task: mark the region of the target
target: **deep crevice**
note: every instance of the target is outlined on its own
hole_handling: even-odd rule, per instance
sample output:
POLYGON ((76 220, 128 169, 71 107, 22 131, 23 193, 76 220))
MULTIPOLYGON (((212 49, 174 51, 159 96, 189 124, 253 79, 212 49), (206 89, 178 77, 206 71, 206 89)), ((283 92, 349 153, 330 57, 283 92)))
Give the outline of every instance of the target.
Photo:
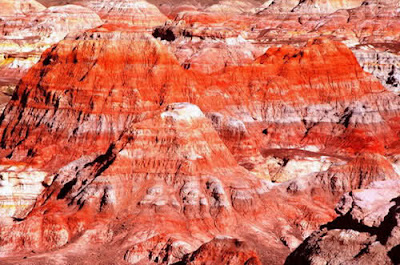
POLYGON ((70 192, 73 187, 77 182, 77 178, 74 178, 74 179, 66 183, 60 191, 58 195, 57 194, 57 199, 64 199, 66 195, 67 195, 69 191, 70 192))

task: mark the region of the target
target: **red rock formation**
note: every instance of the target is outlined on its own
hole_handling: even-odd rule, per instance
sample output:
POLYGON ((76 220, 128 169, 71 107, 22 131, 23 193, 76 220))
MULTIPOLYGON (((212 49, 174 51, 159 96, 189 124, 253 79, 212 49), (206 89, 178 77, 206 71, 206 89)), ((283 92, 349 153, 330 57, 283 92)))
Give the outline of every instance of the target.
POLYGON ((132 26, 138 29, 147 30, 155 26, 162 25, 167 19, 159 10, 157 7, 143 0, 115 0, 111 1, 105 0, 83 0, 79 1, 76 1, 76 3, 87 7, 96 12, 107 23, 120 25, 121 27, 132 26))
POLYGON ((332 13, 338 10, 343 9, 349 9, 358 7, 364 2, 361 0, 352 0, 348 1, 338 0, 308 0, 304 1, 300 1, 298 5, 292 10, 302 12, 325 13, 332 13))
MULTIPOLYGON (((102 18, 110 23, 67 38, 44 52, 40 60, 22 79, 0 119, 1 174, 0 197, 1 212, 0 249, 3 264, 49 263, 54 254, 73 262, 80 263, 183 264, 226 263, 228 259, 235 264, 280 264, 313 230, 335 218, 333 208, 343 192, 365 187, 374 181, 398 178, 398 120, 399 98, 384 88, 372 75, 365 73, 350 50, 343 44, 324 38, 305 39, 332 31, 329 21, 353 11, 339 11, 332 15, 286 14, 277 17, 270 7, 254 16, 237 13, 251 12, 256 3, 223 2, 179 9, 179 4, 173 3, 169 15, 176 14, 175 21, 158 28, 152 33, 162 41, 142 32, 163 24, 166 18, 156 7, 145 2, 111 1, 80 1, 99 13, 102 18), (298 32, 297 44, 270 48, 264 53, 265 45, 253 42, 279 35, 285 43, 298 32), (232 9, 223 14, 220 9, 227 6, 232 9), (238 239, 221 239, 220 234, 238 239)), ((58 12, 64 8, 84 10, 70 7, 50 8, 43 12, 58 12)))
POLYGON ((203 245, 197 250, 191 254, 184 258, 184 260, 179 264, 218 264, 257 265, 261 265, 261 263, 255 252, 243 242, 241 242, 236 239, 229 238, 219 237, 203 245))
POLYGON ((364 70, 371 73, 378 78, 385 87, 390 90, 398 94, 400 89, 400 68, 397 63, 400 59, 400 55, 392 52, 384 51, 380 49, 363 46, 360 46, 360 48, 353 51, 357 57, 364 70))
MULTIPOLYGON (((171 19, 175 21, 179 30, 173 30, 174 32, 179 31, 188 37, 213 38, 222 38, 242 36, 248 41, 255 42, 258 46, 260 40, 263 44, 259 50, 264 50, 266 44, 290 44, 304 43, 309 39, 323 35, 338 40, 343 41, 352 48, 359 44, 366 44, 387 49, 396 50, 399 29, 396 23, 399 16, 398 1, 383 1, 373 0, 363 3, 359 0, 347 1, 327 0, 321 1, 269 1, 262 3, 255 1, 218 1, 214 2, 206 1, 184 1, 186 2, 157 0, 149 1, 156 6, 140 2, 113 2, 89 1, 76 1, 72 2, 88 6, 99 13, 106 21, 108 16, 113 17, 109 21, 115 23, 122 23, 148 30, 153 26, 162 25, 165 21, 159 13, 155 6, 171 19), (141 18, 136 15, 134 24, 130 14, 137 12, 128 12, 136 9, 135 5, 143 5, 141 18), (112 10, 109 15, 107 10, 112 10)), ((231 48, 217 49, 222 54, 232 53, 240 55, 250 48, 248 46, 231 48)), ((198 50, 192 45, 185 45, 186 50, 198 50)), ((198 53, 213 56, 214 54, 206 50, 198 53)), ((178 43, 172 47, 182 48, 182 43, 178 43)), ((220 56, 220 62, 226 61, 225 56, 220 56)), ((204 44, 202 49, 214 48, 204 44)), ((65 2, 61 1, 50 1, 54 4, 65 2)), ((181 49, 178 49, 177 56, 181 55, 181 49)), ((365 55, 358 53, 359 59, 365 55)), ((380 77, 380 72, 375 75, 380 77)), ((43 2, 49 4, 49 0, 43 2)))
POLYGON ((0 3, 1 9, 7 12, 7 17, 3 20, 0 13, 0 91, 6 94, 5 101, 9 101, 9 97, 19 80, 28 70, 32 66, 39 61, 41 53, 53 44, 61 40, 68 34, 75 34, 102 24, 100 18, 93 12, 83 7, 71 5, 52 7, 46 9, 38 3, 26 1, 9 1, 6 3, 0 3), (30 7, 29 12, 25 9, 30 7), (12 8, 8 6, 12 4, 12 8))
MULTIPOLYGON (((286 195, 286 188, 279 186, 268 194, 268 184, 250 176, 246 170, 238 165, 235 157, 244 157, 255 152, 243 152, 235 147, 243 140, 254 138, 249 143, 253 149, 259 146, 254 135, 246 133, 247 116, 254 115, 262 120, 271 117, 272 121, 287 118, 281 114, 266 116, 256 110, 258 97, 268 95, 272 109, 281 97, 273 101, 273 94, 255 93, 241 104, 236 100, 252 92, 232 90, 228 82, 234 76, 241 77, 233 84, 246 88, 251 80, 263 80, 263 76, 270 76, 277 71, 285 73, 285 67, 297 67, 307 74, 307 56, 317 51, 326 53, 326 67, 334 67, 329 65, 330 53, 348 53, 344 46, 323 40, 313 41, 301 51, 289 47, 279 50, 271 50, 253 65, 227 69, 223 72, 207 76, 183 69, 165 47, 150 36, 108 31, 105 27, 85 33, 77 39, 68 39, 46 51, 41 60, 23 79, 2 118, 2 153, 10 161, 29 162, 34 171, 45 170, 42 193, 34 204, 18 207, 12 216, 20 221, 4 226, 1 231, 5 246, 11 250, 22 249, 40 251, 57 248, 95 228, 99 221, 114 233, 118 233, 113 227, 135 216, 135 226, 129 228, 130 233, 145 231, 151 234, 176 234, 194 249, 219 231, 244 238, 254 247, 264 262, 279 262, 287 251, 282 243, 268 243, 268 248, 277 250, 267 256, 262 254, 259 241, 268 242, 265 238, 280 238, 292 249, 301 233, 308 233, 319 224, 332 218, 329 199, 319 198, 321 205, 304 206, 309 203, 307 194, 286 195), (221 140, 212 123, 199 108, 207 112, 219 112, 233 117, 224 127, 217 128, 230 149, 221 140), (283 210, 276 204, 265 206, 277 193, 282 201, 289 200, 283 210), (210 104, 211 91, 215 95, 216 84, 222 93, 218 104, 210 104), (240 220, 244 213, 253 219, 257 228, 243 224, 240 220), (148 227, 148 218, 155 218, 171 224, 148 227), (263 217, 266 211, 278 217, 275 225, 263 217), (294 227, 305 219, 310 221, 300 231, 294 227), (259 230, 266 234, 251 239, 254 232, 259 230), (31 233, 14 234, 9 231, 22 231, 29 228, 31 233), (198 234, 197 241, 192 243, 189 234, 198 234), (201 107, 186 103, 172 102, 191 101, 201 107), (192 228, 183 228, 189 219, 192 228), (59 86, 59 79, 66 79, 63 86, 59 86), (252 72, 251 68, 264 69, 260 72, 252 72), (240 137, 241 131, 248 135, 244 138, 240 137), (287 228, 275 230, 274 225, 287 228), (122 217, 116 221, 113 216, 122 217), (298 63, 303 58, 305 64, 298 63)), ((359 74, 358 90, 349 91, 337 81, 337 93, 331 96, 344 101, 382 88, 357 66, 353 57, 350 61, 343 64, 359 74)), ((274 77, 280 83, 296 82, 312 90, 314 82, 324 84, 324 80, 315 79, 311 84, 295 80, 290 76, 274 77)), ((311 94, 302 96, 304 102, 324 103, 323 94, 311 94)), ((117 237, 111 235, 111 239, 98 239, 105 245, 113 246, 117 237)), ((288 97, 288 102, 297 108, 301 104, 288 97)), ((344 72, 334 80, 350 78, 344 72)), ((299 97, 293 85, 286 88, 299 97)), ((294 127, 302 124, 289 117, 288 122, 294 121, 294 127)))
POLYGON ((341 214, 338 218, 325 226, 321 230, 314 233, 301 244, 286 260, 285 264, 310 264, 321 263, 332 261, 343 263, 370 264, 398 264, 399 260, 399 253, 400 240, 399 233, 400 229, 398 220, 399 216, 399 185, 398 181, 386 181, 382 182, 375 182, 369 188, 362 190, 356 190, 344 195, 341 202, 338 206, 337 211, 341 214))

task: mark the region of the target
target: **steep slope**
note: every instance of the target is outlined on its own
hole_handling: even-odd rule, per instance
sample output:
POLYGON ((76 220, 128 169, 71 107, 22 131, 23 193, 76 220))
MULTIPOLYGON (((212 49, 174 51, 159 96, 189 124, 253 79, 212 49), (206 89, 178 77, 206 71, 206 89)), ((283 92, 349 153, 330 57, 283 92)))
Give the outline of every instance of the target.
MULTIPOLYGON (((33 9, 28 12, 23 11, 24 6, 20 6, 19 13, 13 15, 11 11, 7 11, 7 18, 0 21, 0 91, 6 94, 5 102, 9 101, 9 95, 11 94, 19 80, 40 58, 41 53, 53 44, 61 40, 68 34, 73 34, 80 33, 84 30, 99 26, 103 23, 95 13, 87 9, 80 6, 67 5, 47 8, 33 9)), ((13 1, 14 5, 20 1, 13 1)), ((1 105, 1 110, 5 107, 1 105)), ((36 5, 29 4, 31 7, 36 5)))
POLYGON ((205 264, 213 262, 216 262, 220 264, 236 264, 257 265, 261 265, 260 261, 256 255, 246 244, 235 239, 229 238, 220 237, 213 240, 203 245, 197 250, 190 255, 187 255, 184 259, 180 264, 205 264))
POLYGON ((380 80, 382 84, 390 90, 398 94, 400 91, 400 67, 399 63, 400 59, 400 55, 399 55, 394 52, 386 51, 382 51, 381 49, 371 48, 366 48, 365 46, 362 46, 358 49, 354 50, 355 55, 365 71, 370 72, 380 80))
POLYGON ((1 117, 0 134, 2 174, 2 184, 13 192, 0 196, 2 219, 0 249, 4 264, 18 263, 22 264, 51 262, 53 254, 82 265, 94 261, 140 264, 183 262, 200 262, 211 254, 223 260, 229 257, 251 264, 281 264, 290 251, 321 224, 334 219, 333 205, 340 195, 326 190, 330 175, 318 177, 316 182, 311 181, 316 170, 307 168, 303 174, 310 182, 303 190, 290 183, 273 184, 269 170, 263 167, 269 155, 278 156, 277 148, 294 155, 289 158, 282 157, 282 169, 300 152, 310 157, 325 156, 333 171, 338 166, 344 166, 344 175, 338 168, 336 177, 355 184, 336 190, 344 192, 355 186, 363 187, 373 180, 383 179, 390 173, 397 177, 389 162, 381 157, 386 151, 385 146, 395 146, 399 128, 395 126, 399 102, 398 97, 387 91, 370 75, 364 72, 351 52, 345 45, 325 39, 312 39, 302 48, 287 46, 271 49, 250 64, 228 66, 209 74, 184 68, 162 43, 147 34, 116 30, 114 25, 105 25, 76 36, 71 36, 45 51, 39 62, 23 78, 1 117), (221 235, 233 237, 240 241, 220 240, 221 235), (367 151, 373 154, 366 158, 359 154, 367 151), (348 176, 346 164, 355 173, 348 176), (26 175, 37 176, 24 182, 26 175))
POLYGON ((400 260, 399 251, 400 246, 399 227, 399 181, 374 182, 366 189, 360 190, 356 190, 344 195, 341 202, 337 208, 340 216, 332 222, 324 226, 321 230, 314 233, 301 244, 286 260, 285 264, 321 264, 333 260, 338 263, 357 264, 398 264, 400 260))
MULTIPOLYGON (((172 43, 172 51, 176 53, 182 63, 188 61, 181 56, 194 56, 194 60, 204 60, 205 66, 198 67, 209 72, 209 63, 206 58, 218 56, 218 65, 233 64, 227 55, 232 53, 233 63, 239 58, 246 60, 252 56, 246 51, 252 44, 251 51, 263 52, 271 44, 286 44, 303 45, 308 39, 323 36, 344 42, 347 46, 357 50, 357 56, 360 60, 364 60, 373 50, 398 52, 399 34, 398 19, 399 21, 399 3, 395 0, 343 1, 339 0, 307 1, 252 1, 248 0, 232 1, 174 1, 154 0, 145 2, 131 1, 79 1, 75 0, 68 2, 87 6, 99 13, 105 21, 137 27, 141 30, 149 30, 153 27, 157 26, 161 27, 167 20, 166 16, 173 21, 173 26, 169 25, 164 29, 171 35, 170 30, 174 32, 173 36, 166 37, 178 40, 172 43), (178 31, 187 37, 198 37, 202 39, 209 38, 211 42, 216 38, 221 40, 221 44, 210 44, 205 41, 202 46, 194 44, 187 40, 183 41, 175 35, 178 31), (246 41, 246 46, 240 47, 227 47, 231 41, 225 38, 235 38, 239 36, 246 41), (371 46, 366 51, 357 49, 360 44, 366 47, 371 46)), ((387 79, 391 77, 391 70, 382 72, 371 69, 372 73, 382 80, 382 84, 387 85, 387 79)), ((47 5, 65 4, 67 1, 46 1, 41 1, 47 5)), ((390 82, 396 82, 389 79, 389 88, 394 89, 390 82)))
POLYGON ((398 0, 316 0, 294 1, 132 0, 115 1, 95 0, 41 0, 48 8, 34 1, 0 0, 0 85, 7 95, 0 98, 5 103, 17 84, 17 89, 0 117, 0 264, 205 264, 282 264, 292 250, 286 264, 319 264, 333 260, 348 264, 399 264, 398 205, 400 161, 398 75, 400 5, 398 0))

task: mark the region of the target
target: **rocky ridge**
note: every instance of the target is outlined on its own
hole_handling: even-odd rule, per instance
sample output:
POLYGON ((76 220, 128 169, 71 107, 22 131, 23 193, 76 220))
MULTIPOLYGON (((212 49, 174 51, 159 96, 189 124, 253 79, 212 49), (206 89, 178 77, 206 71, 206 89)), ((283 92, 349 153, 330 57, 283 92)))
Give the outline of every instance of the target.
MULTIPOLYGON (((367 1, 363 2, 317 1, 262 3, 251 1, 188 2, 94 1, 74 1, 74 6, 51 7, 22 17, 41 32, 38 36, 44 43, 37 51, 63 39, 68 31, 73 33, 43 53, 40 60, 22 79, 0 118, 1 175, 0 196, 1 213, 0 252, 3 264, 50 264, 57 258, 68 264, 116 263, 121 264, 202 264, 208 260, 231 261, 235 264, 282 264, 291 251, 296 250, 285 262, 311 264, 329 260, 335 255, 344 262, 379 260, 396 264, 396 234, 388 235, 385 219, 394 220, 388 200, 395 197, 399 166, 398 115, 399 99, 396 94, 397 26, 398 9, 395 1, 367 1), (354 253, 343 251, 340 244, 343 236, 351 239, 343 242, 353 247, 354 253), (58 19, 69 12, 66 32, 58 19), (383 235, 390 238, 390 245, 381 240, 383 235), (321 232, 311 233, 327 222, 321 232), (88 11, 88 21, 79 22, 88 11), (338 229, 348 229, 342 234, 337 235, 338 229), (377 76, 386 88, 375 78, 365 70, 377 76), (337 217, 333 210, 338 201, 337 217)), ((21 24, 7 23, 3 30, 14 42, 21 24)), ((31 34, 31 30, 23 29, 20 35, 31 34)))
MULTIPOLYGON (((36 168, 32 171, 45 172, 37 199, 33 202, 29 193, 18 194, 29 204, 13 206, 15 210, 2 211, 11 218, 2 225, 2 255, 28 251, 39 252, 69 246, 74 249, 87 240, 94 241, 111 250, 121 243, 127 253, 110 257, 135 262, 149 257, 139 244, 138 233, 146 233, 141 237, 157 256, 156 263, 165 257, 162 250, 176 240, 185 242, 172 260, 181 260, 204 243, 223 233, 246 241, 257 253, 258 258, 244 250, 244 261, 278 263, 319 225, 333 219, 332 203, 339 194, 353 188, 353 184, 343 184, 327 195, 323 195, 327 185, 323 176, 317 184, 311 181, 301 188, 290 182, 278 184, 256 178, 254 174, 270 179, 270 172, 262 167, 268 157, 275 157, 275 166, 284 168, 297 157, 280 157, 271 148, 304 148, 309 145, 317 146, 318 150, 303 153, 318 159, 326 151, 329 166, 345 172, 365 172, 371 176, 354 185, 363 187, 372 181, 391 177, 371 169, 356 157, 361 152, 381 153, 383 144, 394 144, 396 129, 389 124, 397 112, 396 96, 387 91, 370 75, 362 71, 356 59, 345 45, 325 39, 310 40, 304 48, 284 47, 270 49, 252 63, 240 66, 226 66, 223 71, 207 74, 182 67, 168 49, 148 34, 115 31, 105 26, 68 39, 45 51, 40 61, 22 80, 2 116, 1 126, 3 163, 26 163, 36 168), (364 145, 353 145, 355 135, 372 138, 364 145), (149 218, 160 221, 160 225, 147 226, 149 218), (324 136, 324 130, 337 130, 337 139, 330 133, 324 136), (328 76, 335 69, 343 69, 335 72, 335 78, 328 76), (109 231, 94 235, 89 231, 109 231), (335 157, 332 152, 341 153, 343 157, 335 157), (58 85, 61 79, 66 79, 63 86, 58 85), (244 216, 252 222, 242 222, 244 216), (260 147, 270 151, 261 153, 260 147), (364 103, 353 103, 355 98, 364 103), (184 224, 190 220, 190 228, 184 224)), ((217 246, 207 245, 190 255, 195 260, 209 254, 217 246)), ((386 165, 395 178, 392 164, 379 156, 371 156, 372 162, 386 165)), ((72 250, 68 255, 72 260, 83 258, 72 250)), ((32 259, 41 262, 48 257, 32 255, 32 259)), ((95 245, 89 244, 85 251, 89 251, 95 245)), ((223 243, 222 252, 230 246, 223 243)), ((304 178, 313 178, 305 171, 304 178)), ((3 199, 3 205, 13 204, 3 199)))
POLYGON ((319 231, 315 232, 300 245, 286 260, 285 264, 321 264, 333 260, 338 263, 359 264, 398 264, 400 260, 399 251, 400 242, 399 239, 399 185, 398 180, 392 181, 375 182, 364 189, 353 191, 344 195, 336 209, 339 215, 335 220, 327 224, 319 231))
POLYGON ((71 5, 63 6, 50 7, 46 9, 37 2, 17 4, 24 1, 8 1, 13 4, 15 12, 4 3, 0 3, 2 10, 6 10, 7 16, 2 18, 0 13, 0 76, 0 83, 1 93, 7 96, 1 101, 2 109, 8 100, 20 78, 35 64, 39 61, 41 53, 52 45, 60 41, 68 34, 75 34, 100 25, 103 23, 95 13, 83 7, 71 5), (26 6, 32 7, 29 12, 25 11, 26 6))

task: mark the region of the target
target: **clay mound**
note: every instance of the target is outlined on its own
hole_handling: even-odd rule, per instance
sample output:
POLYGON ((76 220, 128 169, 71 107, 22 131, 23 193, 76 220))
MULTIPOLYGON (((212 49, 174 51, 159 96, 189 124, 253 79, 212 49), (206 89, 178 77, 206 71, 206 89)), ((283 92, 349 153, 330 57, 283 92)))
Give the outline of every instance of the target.
POLYGON ((368 153, 362 153, 351 159, 333 162, 326 170, 321 170, 318 172, 302 176, 297 171, 297 177, 292 180, 285 183, 288 192, 295 193, 309 192, 310 190, 315 193, 318 190, 326 194, 330 194, 334 197, 339 197, 344 193, 357 189, 362 189, 366 188, 372 183, 376 181, 386 181, 398 179, 398 175, 395 171, 393 164, 387 159, 381 155, 368 153))
POLYGON ((261 263, 255 252, 244 242, 242 242, 236 239, 222 237, 218 237, 207 243, 202 245, 199 249, 189 255, 186 256, 183 261, 177 264, 193 264, 191 265, 200 264, 225 264, 240 265, 244 264, 249 265, 261 265, 261 263))
MULTIPOLYGON (((314 156, 324 156, 323 149, 343 160, 364 150, 380 153, 397 138, 395 122, 388 122, 396 113, 398 106, 395 95, 388 92, 370 75, 363 71, 349 49, 342 44, 323 38, 312 39, 303 47, 285 46, 271 49, 249 64, 225 66, 211 75, 183 67, 168 48, 149 34, 138 33, 133 29, 122 31, 116 24, 107 24, 76 36, 70 36, 47 50, 23 79, 1 117, 1 149, 4 178, 1 184, 16 192, 2 197, 2 214, 9 216, 1 227, 2 255, 53 250, 67 258, 84 259, 97 248, 106 262, 156 262, 165 258, 177 261, 221 233, 245 240, 263 263, 281 264, 285 256, 322 223, 330 222, 334 217, 333 206, 339 195, 320 191, 321 187, 310 186, 307 192, 294 192, 284 184, 275 184, 255 176, 270 177, 259 149, 264 148, 305 148, 309 145, 322 150, 314 156), (351 146, 344 145, 363 135, 367 141, 351 146), (27 175, 36 176, 27 183, 15 181, 27 175), (70 248, 70 252, 64 253, 61 247, 70 248), (356 128, 361 136, 353 133, 356 128)), ((232 250, 232 243, 214 243, 202 247, 196 255, 199 260, 210 255, 208 249, 219 248, 218 259, 228 257, 258 263, 257 259, 245 249, 232 250)), ((49 261, 50 255, 28 255, 38 263, 49 261)), ((376 170, 378 177, 389 172, 382 159, 385 171, 376 170)), ((373 163, 367 159, 358 159, 356 164, 373 163)), ((367 175, 367 181, 375 180, 374 176, 367 175)), ((283 157, 281 167, 288 164, 283 157)), ((19 257, 10 257, 8 261, 12 262, 19 257)))
POLYGON ((39 12, 44 10, 45 8, 43 5, 38 2, 34 0, 1 0, 0 3, 1 8, 0 11, 0 17, 6 17, 21 16, 28 15, 33 12, 39 12))
POLYGON ((103 23, 99 17, 92 11, 84 7, 73 5, 68 5, 64 6, 57 6, 46 9, 39 12, 33 12, 28 14, 22 19, 17 17, 13 18, 9 18, 9 20, 2 22, 2 28, 0 32, 2 37, 1 41, 10 45, 2 48, 2 52, 13 52, 18 54, 18 50, 10 44, 13 42, 16 44, 28 46, 24 50, 26 53, 37 48, 44 50, 51 44, 55 43, 61 40, 69 33, 74 34, 81 33, 86 30, 100 25, 103 23))
POLYGON ((99 14, 103 21, 112 24, 120 24, 122 28, 129 26, 133 26, 138 29, 148 30, 155 26, 163 25, 167 19, 165 15, 162 14, 156 6, 145 1, 136 0, 132 1, 130 0, 116 1, 94 0, 88 1, 78 1, 76 3, 87 7, 99 14))
POLYGON ((264 3, 260 8, 259 14, 263 14, 283 12, 286 13, 291 11, 299 4, 299 0, 277 1, 270 0, 265 2, 264 3))
MULTIPOLYGON (((265 1, 161 0, 138 1, 72 0, 75 5, 55 6, 46 9, 32 1, 0 1, 7 11, 0 20, 0 85, 14 81, 40 59, 22 79, 0 119, 0 253, 2 264, 53 264, 55 259, 75 264, 204 264, 282 264, 290 251, 296 250, 287 260, 288 264, 326 263, 336 259, 343 263, 399 263, 398 197, 400 98, 383 87, 364 67, 396 90, 398 78, 397 68, 387 66, 396 63, 399 39, 399 1, 367 0, 265 1), (311 233, 326 223, 319 232, 311 233), (368 52, 370 59, 362 60, 368 52)), ((46 5, 65 4, 65 0, 42 0, 46 5)))
MULTIPOLYGON (((76 5, 67 5, 63 6, 58 6, 50 7, 44 11, 37 14, 31 18, 36 24, 29 29, 31 33, 35 33, 40 36, 46 44, 51 44, 56 43, 64 38, 67 34, 75 35, 80 34, 86 30, 100 26, 103 22, 96 13, 84 7, 76 5)), ((26 27, 23 31, 27 31, 26 27)))
MULTIPOLYGON (((140 37, 136 40, 135 34, 116 32, 109 32, 104 28, 86 33, 76 40, 67 40, 43 54, 41 62, 26 75, 5 112, 2 143, 4 148, 14 148, 22 139, 29 147, 19 143, 17 149, 26 150, 34 147, 37 142, 53 141, 45 137, 37 138, 35 131, 40 132, 39 128, 50 127, 66 137, 77 136, 90 145, 88 139, 97 139, 96 133, 106 132, 107 137, 115 138, 124 128, 124 120, 128 119, 130 114, 134 114, 134 118, 140 118, 147 112, 169 102, 184 101, 193 101, 206 111, 218 111, 232 104, 240 108, 235 99, 247 98, 249 106, 268 97, 269 104, 282 101, 301 106, 306 102, 321 103, 328 103, 335 100, 349 101, 383 89, 378 82, 363 72, 350 52, 344 45, 324 40, 311 41, 302 51, 288 47, 270 50, 253 65, 242 67, 229 67, 221 73, 217 73, 209 77, 198 75, 190 81, 192 71, 186 72, 166 49, 151 37, 140 37), (80 123, 83 112, 97 120, 103 115, 110 115, 111 121, 103 125, 115 129, 97 128, 94 135, 90 130, 85 130, 81 136, 78 132, 82 129, 80 123), (39 114, 34 125, 26 111, 30 108, 39 110, 48 109, 47 113, 39 114), (134 48, 133 41, 139 47, 149 46, 149 52, 139 57, 135 54, 128 56, 134 48), (217 83, 221 92, 230 95, 221 97, 215 104, 215 93, 207 93, 209 89, 214 89, 217 83), (258 82, 269 84, 265 88, 253 93, 248 88, 258 82), (66 116, 75 118, 71 125, 66 126, 64 121, 66 116), (69 77, 61 87, 54 81, 69 77), (240 89, 233 89, 231 81, 236 79, 236 84, 240 84, 240 89), (334 78, 329 75, 337 68, 341 69, 334 78), (107 87, 111 94, 104 93, 107 87), (21 137, 14 137, 16 131, 21 137), (28 126, 33 126, 39 129, 34 130, 28 126), (126 84, 133 89, 125 89, 126 84), (12 118, 21 115, 21 119, 12 118), (119 49, 114 49, 117 42, 119 49), (28 130, 29 134, 21 133, 28 130), (126 63, 131 68, 125 68, 126 63), (75 50, 70 53, 64 51, 75 50), (24 141, 32 136, 31 140, 24 141), (88 50, 86 55, 82 52, 88 50), (79 98, 74 94, 79 93, 79 98), (310 91, 304 94, 304 90, 310 91), (61 130, 55 128, 67 128, 61 130)), ((267 113, 256 108, 245 110, 264 121, 267 113)), ((274 119, 285 119, 284 113, 276 113, 274 119)), ((237 117, 244 119, 247 114, 243 113, 237 117)), ((301 121, 301 117, 295 118, 301 121)))
MULTIPOLYGON (((43 54, 41 60, 23 79, 6 112, 6 116, 13 115, 20 115, 25 116, 27 120, 23 118, 8 126, 7 132, 29 129, 33 133, 25 136, 32 139, 27 141, 33 144, 30 148, 39 143, 49 141, 44 145, 51 149, 58 145, 50 145, 59 130, 66 140, 71 137, 75 138, 84 145, 91 146, 90 139, 97 141, 101 138, 111 140, 118 136, 125 128, 127 122, 146 117, 146 113, 157 108, 172 98, 176 101, 184 97, 185 93, 181 92, 190 82, 173 73, 184 72, 169 53, 157 42, 150 36, 116 32, 109 32, 105 29, 100 29, 96 32, 88 32, 79 37, 65 40, 43 54), (29 107, 39 111, 36 122, 32 123, 26 111, 29 107), (49 134, 47 139, 36 134, 46 128, 53 128, 49 134), (64 85, 60 86, 58 82, 62 77, 66 79, 64 85), (136 49, 147 50, 142 54, 135 53, 136 49), (68 124, 64 123, 67 116, 72 123, 68 124), (99 121, 103 126, 92 125, 99 121), (147 88, 147 92, 137 90, 147 88), (106 123, 101 122, 102 119, 107 119, 106 123), (43 87, 39 84, 48 84, 43 87)), ((5 139, 4 146, 15 145, 5 139)), ((42 149, 43 153, 49 152, 42 149)))
POLYGON ((324 18, 317 28, 321 34, 328 34, 332 35, 336 38, 340 38, 344 40, 348 40, 350 46, 355 46, 357 43, 374 45, 378 48, 387 47, 386 49, 397 52, 395 43, 399 43, 398 32, 400 31, 400 27, 396 22, 400 15, 398 8, 398 2, 386 1, 384 2, 371 0, 358 7, 344 11, 339 11, 324 18))
POLYGON ((0 51, 0 87, 2 91, 7 91, 12 92, 19 80, 35 63, 39 61, 41 53, 51 45, 61 40, 68 34, 76 34, 93 27, 97 27, 103 23, 99 17, 92 11, 86 8, 79 6, 68 5, 66 6, 59 6, 37 11, 28 12, 23 16, 18 15, 10 16, 5 20, 0 21, 1 28, 0 33, 0 42, 1 46, 0 51))
MULTIPOLYGON (((297 195, 293 198, 283 188, 255 178, 236 162, 236 157, 219 136, 222 132, 228 140, 240 141, 243 134, 249 140, 244 123, 236 118, 253 110, 237 113, 228 107, 234 102, 230 97, 237 95, 238 91, 222 85, 218 86, 226 95, 221 96, 219 102, 211 102, 205 95, 211 96, 216 86, 208 83, 204 76, 184 69, 160 42, 149 35, 115 31, 105 26, 86 32, 78 37, 68 38, 45 52, 40 61, 23 79, 2 117, 2 143, 5 164, 12 165, 3 170, 15 171, 5 184, 28 172, 37 172, 38 178, 17 199, 24 198, 26 204, 13 206, 15 211, 3 212, 15 219, 5 223, 1 231, 5 249, 4 256, 19 250, 45 251, 65 246, 73 238, 82 242, 95 240, 104 249, 115 250, 120 237, 129 234, 133 237, 123 242, 123 254, 116 257, 122 260, 127 250, 138 244, 137 233, 145 230, 148 238, 162 233, 177 237, 190 245, 185 254, 197 248, 221 232, 245 238, 260 254, 267 245, 272 251, 259 257, 266 262, 279 263, 288 252, 288 246, 293 249, 302 237, 320 224, 333 218, 329 200, 323 197, 314 205, 309 205, 308 195, 297 195), (217 111, 233 115, 220 132, 204 113, 217 111), (116 235, 92 234, 89 231, 111 231, 116 235), (300 220, 308 219, 308 224, 300 229, 296 228, 300 220), (126 231, 120 228, 125 220, 131 220, 126 231), (241 221, 245 216, 252 219, 251 225, 241 221), (272 198, 279 198, 277 203, 269 204, 272 198), (18 233, 29 227, 30 233, 18 233), (159 225, 149 224, 150 219, 159 225), (268 219, 273 214, 278 218, 268 219), (192 227, 185 225, 190 220, 192 227), (193 234, 198 235, 193 243, 193 234), (18 172, 14 166, 19 163, 18 172)), ((266 59, 256 63, 252 66, 265 70, 267 75, 273 71, 266 59)), ((213 82, 220 82, 225 73, 215 73, 213 82)), ((9 196, 1 200, 12 206, 14 198, 9 196)), ((25 183, 12 186, 16 190, 23 190, 25 183)), ((258 100, 249 97, 249 106, 258 100)), ((276 54, 273 60, 285 61, 276 54)), ((31 257, 39 261, 47 256, 31 257)), ((89 251, 93 244, 89 244, 83 253, 89 251)), ((71 248, 80 247, 80 244, 71 244, 71 248)), ((237 72, 246 68, 238 67, 237 72)))
POLYGON ((365 1, 361 0, 353 0, 349 1, 339 0, 321 0, 315 1, 311 0, 308 0, 304 1, 300 1, 298 5, 293 10, 298 12, 317 13, 333 13, 341 9, 349 9, 358 7, 365 1))
POLYGON ((245 12, 252 12, 254 8, 255 8, 261 5, 263 1, 261 0, 242 0, 236 1, 214 0, 189 0, 184 2, 177 0, 149 0, 149 2, 159 7, 162 12, 167 15, 171 18, 174 18, 179 12, 186 11, 205 11, 211 17, 213 13, 226 14, 230 14, 234 13, 239 14, 245 12))
POLYGON ((250 1, 236 0, 238 1, 229 1, 223 0, 225 1, 221 1, 217 4, 214 4, 210 6, 205 9, 206 12, 227 13, 239 14, 247 12, 253 12, 255 8, 256 8, 261 4, 250 1))
MULTIPOLYGON (((304 48, 298 49, 291 46, 285 46, 278 48, 271 48, 263 55, 257 59, 255 65, 233 68, 228 68, 220 77, 220 82, 228 81, 234 75, 236 75, 235 79, 242 83, 242 87, 248 87, 251 82, 250 79, 261 80, 266 83, 268 88, 266 92, 268 97, 268 102, 278 101, 285 102, 289 102, 294 105, 303 104, 306 102, 313 103, 331 102, 335 100, 345 101, 361 97, 374 92, 383 91, 382 86, 373 78, 362 70, 353 54, 345 45, 322 38, 310 40, 304 48), (259 71, 252 71, 252 69, 259 69, 259 71), (305 95, 304 91, 308 91, 305 95)), ((247 91, 248 97, 255 97, 262 96, 263 90, 257 90, 261 94, 256 93, 250 96, 247 91)))
POLYGON ((276 1, 270 1, 265 2, 260 8, 264 13, 277 14, 275 13, 282 12, 287 13, 291 12, 295 12, 299 14, 328 14, 333 13, 341 9, 349 9, 358 7, 364 2, 361 0, 353 0, 349 1, 339 0, 316 0, 318 1, 310 0, 302 1, 296 0, 284 1, 280 0, 276 1))
MULTIPOLYGON (((103 23, 96 13, 86 8, 79 6, 68 5, 66 6, 59 6, 46 9, 34 10, 23 15, 16 14, 12 15, 9 13, 7 19, 0 21, 0 87, 1 91, 8 96, 14 89, 19 80, 28 70, 32 66, 39 61, 41 53, 51 45, 61 40, 68 34, 74 34, 79 33, 90 28, 97 27, 103 23)), ((9 97, 5 100, 8 101, 9 97)))
POLYGON ((321 185, 329 188, 331 192, 340 194, 350 190, 364 188, 374 181, 382 180, 395 179, 398 177, 391 163, 387 159, 380 155, 363 153, 364 154, 359 155, 354 159, 344 166, 332 167, 326 172, 321 173, 317 178, 320 178, 321 185))

